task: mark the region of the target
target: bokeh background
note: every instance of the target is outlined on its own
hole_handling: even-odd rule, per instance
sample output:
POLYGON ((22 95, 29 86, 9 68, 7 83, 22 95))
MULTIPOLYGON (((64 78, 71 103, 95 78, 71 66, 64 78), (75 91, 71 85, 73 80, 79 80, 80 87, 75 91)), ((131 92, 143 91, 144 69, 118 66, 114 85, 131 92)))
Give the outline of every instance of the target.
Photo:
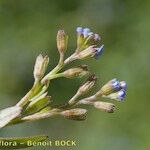
MULTIPOLYGON (((48 54, 50 58, 50 63, 49 70, 56 65, 59 57, 56 48, 56 44, 55 37, 58 29, 63 28, 69 35, 69 46, 68 55, 72 53, 76 46, 76 34, 75 30, 77 26, 89 27, 95 32, 99 33, 102 37, 102 41, 105 45, 105 52, 103 56, 100 60, 96 61, 92 59, 79 63, 85 63, 89 65, 91 71, 98 75, 100 80, 98 84, 100 85, 115 77, 121 80, 124 79, 128 84, 128 89, 126 101, 122 103, 115 103, 117 106, 117 111, 113 114, 108 114, 89 107, 88 118, 85 122, 70 121, 60 117, 36 122, 34 123, 28 123, 6 128, 0 130, 0 137, 21 136, 27 136, 41 134, 48 134, 51 140, 72 139, 77 141, 77 147, 70 148, 71 149, 88 150, 127 150, 146 150, 150 149, 150 96, 150 47, 149 43, 150 29, 150 0, 91 0, 31 0, 0 0, 0 107, 1 109, 15 104, 28 90, 32 86, 33 80, 32 72, 35 59, 39 53, 48 54)), ((71 81, 66 79, 61 79, 53 81, 49 90, 55 102, 60 103, 69 99, 75 92, 84 79, 76 79, 71 81)), ((47 149, 70 149, 69 148, 48 147, 47 149)), ((41 150, 46 148, 41 148, 27 148, 33 150, 41 150)))

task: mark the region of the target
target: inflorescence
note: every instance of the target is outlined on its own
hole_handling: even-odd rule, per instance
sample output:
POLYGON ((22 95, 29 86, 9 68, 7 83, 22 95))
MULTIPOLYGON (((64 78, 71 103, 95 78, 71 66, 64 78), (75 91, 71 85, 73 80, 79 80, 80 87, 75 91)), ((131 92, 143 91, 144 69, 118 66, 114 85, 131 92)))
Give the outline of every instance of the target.
POLYGON ((68 42, 68 36, 64 30, 59 30, 57 34, 57 47, 60 57, 59 61, 56 67, 49 72, 49 73, 45 75, 49 62, 49 57, 41 55, 37 56, 35 64, 33 73, 35 81, 30 91, 14 106, 5 109, 0 111, 0 128, 10 125, 21 123, 29 121, 33 121, 60 115, 68 119, 75 120, 85 120, 87 111, 86 109, 80 108, 84 105, 90 105, 102 111, 110 113, 114 112, 116 106, 112 103, 101 101, 102 98, 106 98, 113 99, 119 101, 124 101, 126 95, 127 85, 125 81, 120 81, 116 79, 112 79, 105 84, 96 92, 93 95, 86 97, 86 94, 95 86, 97 79, 95 75, 90 73, 87 65, 82 65, 78 66, 62 71, 65 67, 67 65, 74 61, 79 60, 89 59, 92 57, 98 60, 102 55, 104 51, 104 46, 101 42, 101 38, 98 33, 94 33, 88 28, 79 27, 76 29, 77 35, 77 47, 73 54, 67 58, 65 58, 65 53, 67 52, 68 42), (87 80, 80 86, 75 95, 70 98, 67 103, 58 106, 54 106, 52 102, 52 97, 48 95, 48 88, 51 84, 51 80, 62 77, 66 78, 71 79, 78 77, 83 77, 85 76, 89 76, 87 80))

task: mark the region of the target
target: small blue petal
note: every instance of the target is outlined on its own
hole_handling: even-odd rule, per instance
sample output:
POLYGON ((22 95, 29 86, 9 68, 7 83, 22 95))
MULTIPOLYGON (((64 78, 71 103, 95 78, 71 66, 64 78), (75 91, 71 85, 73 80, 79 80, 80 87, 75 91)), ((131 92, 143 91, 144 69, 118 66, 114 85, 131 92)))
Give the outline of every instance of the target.
POLYGON ((127 90, 127 85, 125 81, 121 81, 120 84, 122 89, 127 90))
POLYGON ((81 27, 77 27, 76 31, 81 34, 83 33, 83 28, 81 27))
POLYGON ((120 83, 121 82, 117 81, 113 83, 112 84, 112 85, 115 91, 116 89, 116 91, 119 90, 120 90, 121 86, 120 88, 120 83))
POLYGON ((123 100, 125 99, 126 95, 126 94, 125 90, 120 90, 118 93, 118 99, 123 100))
POLYGON ((84 27, 83 32, 88 32, 89 34, 90 30, 89 28, 85 28, 84 27))
POLYGON ((84 28, 83 30, 83 34, 85 38, 87 37, 90 32, 90 29, 88 28, 84 28))
POLYGON ((94 34, 94 38, 96 41, 100 41, 100 37, 99 34, 94 34))
POLYGON ((94 59, 99 59, 102 54, 104 50, 104 45, 103 45, 99 48, 98 48, 96 53, 94 57, 96 58, 94 59))

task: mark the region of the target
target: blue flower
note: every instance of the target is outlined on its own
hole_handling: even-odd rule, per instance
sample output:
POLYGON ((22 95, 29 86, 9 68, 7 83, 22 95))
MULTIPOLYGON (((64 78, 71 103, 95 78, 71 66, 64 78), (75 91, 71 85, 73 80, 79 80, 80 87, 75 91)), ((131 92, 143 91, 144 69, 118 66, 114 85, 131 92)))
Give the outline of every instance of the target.
POLYGON ((123 101, 125 99, 126 95, 126 91, 123 89, 120 90, 120 91, 113 93, 110 94, 105 96, 104 94, 103 97, 104 97, 117 100, 118 101, 123 101))
POLYGON ((97 48, 97 51, 94 57, 96 58, 94 59, 99 59, 102 54, 104 50, 104 45, 100 46, 102 47, 97 48))
POLYGON ((120 84, 121 88, 125 90, 127 90, 127 85, 125 81, 121 81, 120 84))
POLYGON ((93 36, 93 39, 96 41, 100 41, 101 38, 100 38, 99 34, 96 34, 92 32, 89 28, 77 27, 76 29, 77 33, 81 35, 82 34, 84 38, 88 38, 89 36, 93 36))
POLYGON ((109 81, 112 85, 114 88, 114 90, 115 88, 117 92, 118 91, 122 89, 126 91, 127 89, 127 85, 125 81, 119 81, 115 78, 109 81))
POLYGON ((112 87, 110 88, 114 91, 118 91, 122 88, 121 87, 119 80, 118 80, 115 78, 111 80, 107 83, 112 87))
POLYGON ((121 97, 125 96, 122 94, 126 92, 126 88, 127 86, 125 81, 121 81, 121 82, 115 78, 109 81, 103 86, 102 87, 100 90, 101 91, 98 91, 96 95, 98 96, 102 96, 101 95, 105 97, 107 97, 113 99, 124 99, 121 97))
POLYGON ((117 91, 121 88, 120 83, 117 79, 116 81, 112 83, 112 85, 113 89, 117 91))
POLYGON ((84 38, 88 37, 89 32, 90 34, 90 29, 88 28, 84 28, 83 31, 84 38))
POLYGON ((82 34, 83 32, 83 28, 81 27, 77 27, 76 31, 78 32, 76 33, 82 34))
MULTIPOLYGON (((99 43, 101 39, 101 36, 100 38, 99 34, 94 33, 88 28, 78 27, 76 28, 77 36, 77 47, 78 51, 84 50, 85 49, 90 46, 94 46, 96 47, 99 43)), ((101 54, 103 49, 102 48, 103 46, 99 48, 96 48, 97 53, 98 55, 96 56, 99 56, 101 54)), ((98 58, 100 57, 95 57, 98 58)))
POLYGON ((123 90, 121 90, 117 92, 118 96, 117 99, 122 101, 123 100, 125 99, 126 95, 126 91, 122 89, 123 90))

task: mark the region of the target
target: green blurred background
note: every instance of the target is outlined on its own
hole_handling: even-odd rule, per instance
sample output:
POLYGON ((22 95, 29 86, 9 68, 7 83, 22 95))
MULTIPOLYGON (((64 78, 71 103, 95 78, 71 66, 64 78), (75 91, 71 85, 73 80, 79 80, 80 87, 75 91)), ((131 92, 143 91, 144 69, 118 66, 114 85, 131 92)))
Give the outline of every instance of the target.
MULTIPOLYGON (((78 122, 70 121, 60 117, 31 123, 22 124, 0 130, 0 137, 21 136, 27 136, 41 134, 48 134, 51 140, 70 139, 77 141, 77 146, 69 149, 87 150, 138 150, 146 150, 150 149, 150 102, 149 98, 150 94, 150 61, 149 39, 150 33, 150 0, 91 0, 41 0, 0 0, 0 107, 1 109, 15 104, 28 90, 32 86, 33 80, 32 72, 35 59, 39 53, 48 54, 50 58, 49 70, 56 65, 58 60, 58 53, 56 49, 56 44, 55 37, 58 29, 63 28, 69 35, 69 49, 67 55, 71 54, 76 46, 76 34, 75 30, 77 26, 90 27, 94 32, 98 32, 102 37, 102 41, 105 45, 105 52, 102 58, 97 61, 91 59, 83 63, 88 64, 92 72, 96 73, 100 78, 99 85, 102 84, 115 77, 121 80, 125 80, 128 84, 128 88, 126 101, 122 103, 115 103, 117 106, 117 111, 113 114, 108 114, 89 107, 88 118, 85 122, 78 122)), ((69 99, 74 94, 78 87, 84 79, 79 79, 72 80, 60 79, 53 82, 49 90, 55 102, 60 103, 69 99)), ((55 147, 46 149, 68 149, 70 148, 62 148, 55 147)), ((27 148, 30 149, 44 149, 45 148, 27 148)))

